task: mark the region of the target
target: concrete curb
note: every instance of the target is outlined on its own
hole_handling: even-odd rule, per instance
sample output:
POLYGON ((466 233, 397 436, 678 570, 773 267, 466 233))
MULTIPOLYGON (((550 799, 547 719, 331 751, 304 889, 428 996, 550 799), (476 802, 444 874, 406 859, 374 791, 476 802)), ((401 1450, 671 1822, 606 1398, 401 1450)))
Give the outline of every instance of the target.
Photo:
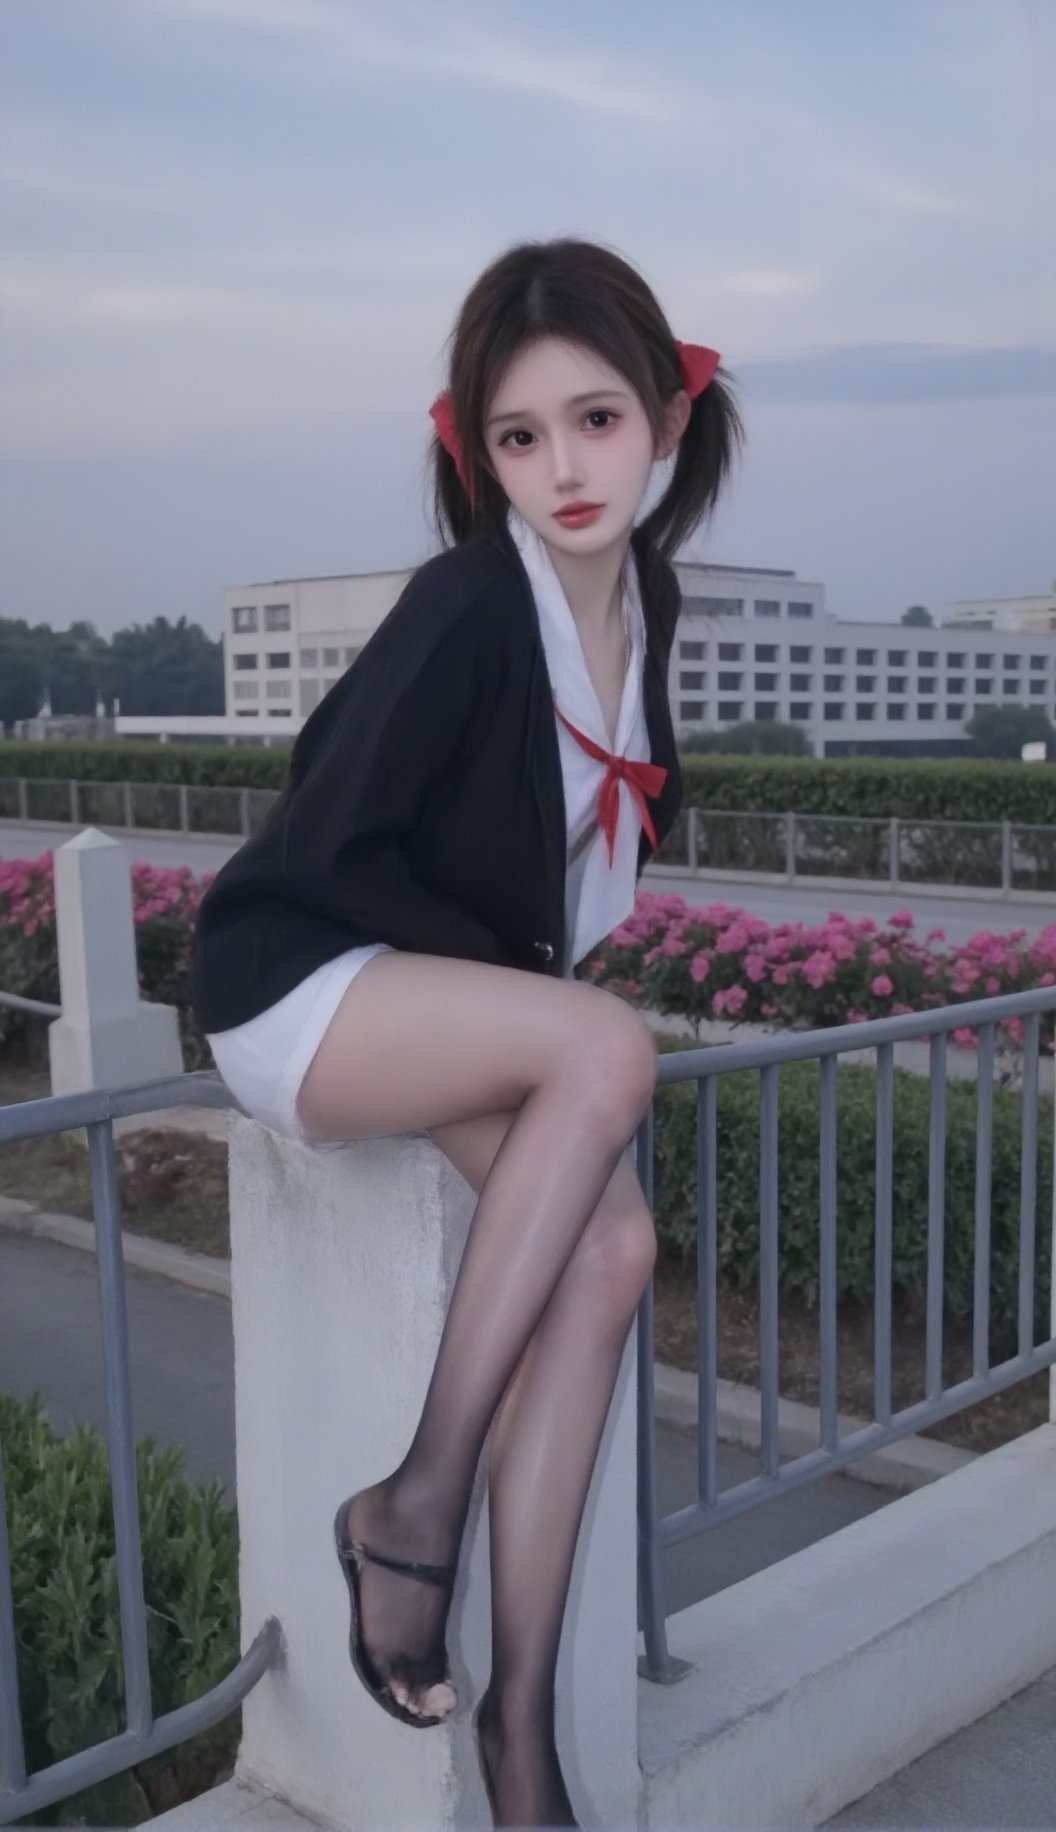
MULTIPOLYGON (((903 1493, 927 1484, 977 1459, 978 1454, 915 1434, 859 1459, 840 1474, 903 1493)), ((122 1231, 123 1255, 127 1265, 231 1301, 230 1261, 122 1231)), ((24 1233, 89 1252, 95 1252, 94 1223, 49 1211, 23 1199, 0 1196, 0 1232, 24 1233)), ((722 1379, 718 1381, 717 1417, 719 1441, 750 1449, 760 1448, 760 1392, 750 1386, 722 1379)), ((657 1421, 676 1428, 695 1430, 697 1423, 697 1375, 657 1362, 655 1368, 655 1406, 657 1421)), ((820 1442, 819 1409, 782 1397, 778 1407, 779 1448, 783 1456, 792 1457, 817 1449, 820 1442)), ((869 1421, 842 1413, 837 1416, 841 1436, 866 1427, 869 1421)))

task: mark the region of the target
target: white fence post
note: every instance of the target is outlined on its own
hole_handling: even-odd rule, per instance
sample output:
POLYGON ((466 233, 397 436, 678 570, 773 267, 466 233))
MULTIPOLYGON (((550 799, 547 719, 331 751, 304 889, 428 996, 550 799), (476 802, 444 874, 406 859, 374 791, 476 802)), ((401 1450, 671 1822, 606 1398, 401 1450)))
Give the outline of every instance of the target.
MULTIPOLYGON (((124 843, 90 826, 54 851, 54 876, 61 1015, 47 1027, 52 1093, 58 1095, 91 1088, 120 1087, 184 1073, 176 1007, 142 1001, 139 996, 129 860, 124 843)), ((143 1115, 113 1122, 115 1133, 148 1123, 143 1115)))

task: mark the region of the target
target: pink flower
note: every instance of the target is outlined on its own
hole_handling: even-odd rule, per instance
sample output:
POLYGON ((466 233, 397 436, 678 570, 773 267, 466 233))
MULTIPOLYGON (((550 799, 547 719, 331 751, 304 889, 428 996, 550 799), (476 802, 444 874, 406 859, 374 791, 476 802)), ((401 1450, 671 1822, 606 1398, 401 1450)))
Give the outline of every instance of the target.
POLYGON ((748 999, 748 993, 745 987, 738 984, 716 993, 713 1001, 714 1009, 718 1012, 726 1011, 735 1016, 742 1010, 748 999))
POLYGON ((870 984, 871 991, 878 997, 886 997, 893 992, 893 981, 887 976, 882 974, 875 977, 870 984))
POLYGON ((889 926, 898 929, 908 929, 913 927, 916 920, 910 911, 904 909, 894 913, 889 919, 889 926))

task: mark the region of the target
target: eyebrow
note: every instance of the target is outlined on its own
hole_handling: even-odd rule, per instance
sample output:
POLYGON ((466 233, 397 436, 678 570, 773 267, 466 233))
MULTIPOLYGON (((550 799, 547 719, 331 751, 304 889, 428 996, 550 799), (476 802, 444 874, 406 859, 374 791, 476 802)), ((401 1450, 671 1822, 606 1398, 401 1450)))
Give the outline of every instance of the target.
MULTIPOLYGON (((628 398, 626 391, 609 388, 601 388, 581 393, 569 398, 564 405, 569 406, 575 405, 604 396, 624 399, 628 398)), ((522 420, 532 417, 530 410, 518 410, 518 411, 492 416, 487 423, 489 428, 501 422, 509 420, 522 420)))

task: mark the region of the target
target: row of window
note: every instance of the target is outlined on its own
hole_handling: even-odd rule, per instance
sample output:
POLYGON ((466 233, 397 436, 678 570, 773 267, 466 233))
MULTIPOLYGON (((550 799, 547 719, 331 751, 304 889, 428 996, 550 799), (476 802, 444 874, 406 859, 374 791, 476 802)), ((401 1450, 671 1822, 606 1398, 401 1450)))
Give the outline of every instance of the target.
MULTIPOLYGON (((1001 680, 1001 693, 1007 697, 1017 697, 1027 684, 1030 695, 1046 695, 1050 689, 1045 679, 1035 678, 1026 683, 1020 677, 1008 677, 1001 680)), ((708 670, 683 670, 679 672, 679 690, 703 690, 708 684, 708 670)), ((726 671, 719 669, 716 684, 719 691, 742 691, 747 683, 741 671, 726 671)), ((754 671, 753 684, 756 691, 779 692, 778 674, 766 671, 754 671)), ((794 693, 814 691, 813 675, 793 672, 789 678, 789 690, 794 693)), ((908 676, 887 676, 886 691, 893 695, 908 695, 910 691, 908 676)), ((842 674, 823 674, 822 690, 828 693, 845 691, 848 683, 842 674)), ((923 695, 937 695, 939 691, 937 676, 921 676, 916 683, 916 691, 923 695)), ((878 691, 876 676, 860 674, 855 677, 855 691, 871 694, 878 691)), ((967 676, 949 676, 945 682, 946 693, 967 694, 967 676)), ((996 683, 992 677, 977 677, 973 684, 975 694, 986 695, 993 693, 996 683)))
MULTIPOLYGON (((1003 654, 998 665, 994 653, 980 653, 973 658, 976 670, 990 671, 999 666, 1008 673, 1019 672, 1024 658, 1021 654, 1003 654)), ((704 660, 707 654, 707 640, 683 639, 679 643, 679 655, 681 660, 704 660)), ((741 661, 747 646, 742 643, 718 642, 717 659, 721 661, 741 661)), ((754 661, 778 661, 778 644, 755 643, 752 650, 754 661)), ((812 646, 790 645, 789 657, 791 664, 811 662, 815 653, 812 646)), ((825 665, 847 663, 848 651, 844 647, 824 646, 823 655, 825 665)), ((911 652, 904 650, 886 650, 887 667, 908 667, 912 661, 911 652)), ((914 656, 918 669, 933 669, 941 665, 938 652, 921 650, 914 656)), ((950 652, 942 659, 947 670, 964 670, 969 664, 965 652, 950 652)), ((855 664, 867 666, 878 665, 876 648, 856 648, 855 664)), ((1044 671, 1052 660, 1052 656, 1033 654, 1029 656, 1029 667, 1032 672, 1044 671)))
MULTIPOLYGON (((713 616, 743 617, 745 600, 740 598, 703 597, 686 595, 684 599, 685 610, 713 616)), ((753 604, 753 614, 756 619, 779 618, 781 614, 781 601, 754 599, 753 604)), ((787 610, 789 618, 813 618, 815 606, 810 601, 788 601, 787 610)))
MULTIPOLYGON (((342 668, 341 651, 338 647, 326 647, 321 650, 314 648, 301 648, 299 666, 303 670, 342 668)), ((291 669, 291 651, 265 652, 265 666, 269 669, 291 669)), ((236 672, 256 671, 259 664, 259 656, 255 653, 234 655, 234 667, 236 672)), ((344 647, 344 666, 348 668, 360 653, 362 645, 344 647)))
MULTIPOLYGON (((263 628, 265 632, 270 631, 289 630, 291 626, 290 617, 291 608, 289 603, 264 604, 263 611, 264 617, 263 628)), ((255 633, 258 629, 258 607, 254 605, 248 606, 236 606, 232 608, 232 632, 237 633, 255 633)))
MULTIPOLYGON (((758 721, 775 721, 782 715, 776 702, 758 702, 748 711, 744 701, 718 701, 717 716, 719 723, 736 723, 748 718, 758 721)), ((707 718, 707 707, 704 701, 682 700, 679 704, 678 719, 683 722, 704 722, 707 718)), ((823 709, 823 722, 843 722, 849 715, 845 702, 824 702, 823 709)), ((969 708, 965 702, 948 702, 945 709, 946 721, 961 722, 973 711, 981 711, 980 707, 969 708)), ((854 705, 853 716, 856 721, 869 722, 877 719, 878 707, 876 702, 859 702, 854 705)), ((792 701, 789 706, 788 718, 793 721, 810 721, 813 716, 812 703, 792 701)), ((883 715, 890 722, 906 722, 909 709, 905 703, 886 704, 883 715)), ((916 707, 916 719, 922 722, 935 722, 939 709, 935 702, 924 702, 916 707)))

